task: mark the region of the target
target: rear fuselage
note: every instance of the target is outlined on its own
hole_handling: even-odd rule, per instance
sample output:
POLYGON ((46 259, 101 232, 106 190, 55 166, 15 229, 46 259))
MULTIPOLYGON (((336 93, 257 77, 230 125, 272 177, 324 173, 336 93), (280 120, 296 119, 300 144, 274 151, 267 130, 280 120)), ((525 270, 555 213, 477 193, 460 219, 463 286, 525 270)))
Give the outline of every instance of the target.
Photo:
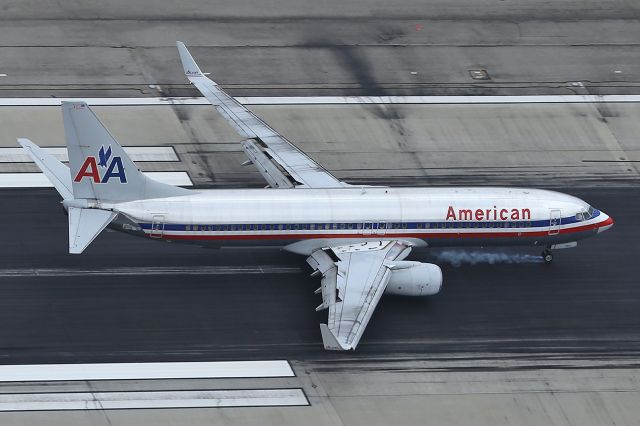
POLYGON ((578 198, 557 192, 533 189, 489 188, 402 188, 357 187, 340 189, 270 189, 204 190, 185 196, 135 201, 110 205, 103 203, 103 208, 112 208, 121 214, 112 226, 117 229, 160 240, 219 245, 289 245, 292 250, 303 254, 328 244, 328 239, 347 242, 365 239, 401 239, 418 246, 492 245, 550 245, 576 241, 608 228, 614 222, 606 214, 594 209, 578 198))

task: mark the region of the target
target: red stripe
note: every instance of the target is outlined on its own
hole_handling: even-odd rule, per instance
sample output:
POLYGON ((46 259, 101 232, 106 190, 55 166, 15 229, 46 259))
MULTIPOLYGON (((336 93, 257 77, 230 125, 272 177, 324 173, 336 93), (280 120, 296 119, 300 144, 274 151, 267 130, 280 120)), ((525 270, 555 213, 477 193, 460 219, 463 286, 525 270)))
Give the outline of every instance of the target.
MULTIPOLYGON (((548 230, 543 231, 515 232, 459 233, 455 232, 439 233, 423 233, 399 234, 387 233, 383 235, 379 234, 369 234, 365 235, 361 234, 261 234, 205 235, 177 235, 165 234, 161 238, 173 240, 268 240, 297 239, 316 239, 339 238, 369 238, 378 240, 392 238, 396 239, 409 238, 418 238, 422 239, 433 238, 489 238, 550 236, 548 230)), ((568 234, 592 230, 608 225, 613 224, 613 220, 609 217, 606 221, 598 223, 576 227, 560 229, 559 234, 568 234)))

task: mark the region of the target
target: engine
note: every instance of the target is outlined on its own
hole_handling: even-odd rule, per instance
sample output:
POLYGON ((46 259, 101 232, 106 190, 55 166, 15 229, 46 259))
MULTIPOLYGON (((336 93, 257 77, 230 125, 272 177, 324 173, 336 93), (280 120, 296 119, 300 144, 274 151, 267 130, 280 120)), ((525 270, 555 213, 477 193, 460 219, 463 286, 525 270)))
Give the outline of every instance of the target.
POLYGON ((390 294, 408 296, 428 296, 437 294, 440 290, 442 286, 442 271, 440 267, 434 264, 424 263, 413 261, 399 261, 394 263, 391 273, 391 277, 384 293, 390 294))

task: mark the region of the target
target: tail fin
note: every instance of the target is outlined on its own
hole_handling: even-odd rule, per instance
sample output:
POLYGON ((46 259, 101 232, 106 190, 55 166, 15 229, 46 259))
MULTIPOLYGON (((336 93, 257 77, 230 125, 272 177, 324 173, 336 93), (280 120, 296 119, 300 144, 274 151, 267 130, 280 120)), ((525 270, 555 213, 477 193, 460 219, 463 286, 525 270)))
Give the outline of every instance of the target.
POLYGON ((117 216, 117 212, 90 208, 86 200, 75 200, 73 196, 71 177, 69 168, 28 139, 19 138, 18 142, 48 178, 63 198, 63 204, 68 211, 69 223, 69 253, 76 254, 82 253, 85 249, 110 222, 117 216))
POLYGON ((120 146, 104 127, 84 102, 62 102, 62 108, 69 155, 69 168, 27 139, 18 139, 19 143, 52 183, 64 199, 63 203, 69 214, 69 253, 80 254, 118 214, 116 211, 101 209, 98 201, 119 202, 184 195, 191 191, 154 181, 142 174, 120 146))
POLYGON ((161 198, 188 194, 188 190, 154 181, 142 174, 113 137, 98 119, 85 102, 62 102, 63 118, 69 158, 73 195, 74 199, 93 199, 102 201, 119 202, 153 198, 161 198))

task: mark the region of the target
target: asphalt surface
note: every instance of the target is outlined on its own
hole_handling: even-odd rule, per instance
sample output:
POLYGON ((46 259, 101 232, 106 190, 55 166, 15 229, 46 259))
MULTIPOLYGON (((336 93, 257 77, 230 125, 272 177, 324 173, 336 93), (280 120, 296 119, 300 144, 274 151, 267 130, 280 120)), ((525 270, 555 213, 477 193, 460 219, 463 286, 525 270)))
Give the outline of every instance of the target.
POLYGON ((439 262, 444 269, 444 290, 435 297, 420 299, 387 296, 382 299, 356 352, 346 354, 323 351, 318 324, 326 319, 326 312, 314 312, 321 299, 312 293, 320 281, 310 278, 303 258, 274 249, 215 250, 149 241, 114 232, 103 232, 82 256, 67 255, 67 222, 54 190, 1 190, 3 208, 0 217, 0 363, 24 363, 252 359, 357 359, 407 355, 432 356, 507 354, 533 358, 636 358, 640 352, 639 228, 634 224, 640 213, 638 189, 610 188, 572 190, 559 188, 584 198, 616 219, 614 229, 582 243, 577 249, 558 251, 553 265, 539 264, 536 249, 473 249, 466 254, 480 263, 455 265, 443 251, 415 252, 411 259, 439 262), (127 274, 110 274, 117 268, 128 268, 127 274), (95 271, 87 275, 77 270, 95 271))

